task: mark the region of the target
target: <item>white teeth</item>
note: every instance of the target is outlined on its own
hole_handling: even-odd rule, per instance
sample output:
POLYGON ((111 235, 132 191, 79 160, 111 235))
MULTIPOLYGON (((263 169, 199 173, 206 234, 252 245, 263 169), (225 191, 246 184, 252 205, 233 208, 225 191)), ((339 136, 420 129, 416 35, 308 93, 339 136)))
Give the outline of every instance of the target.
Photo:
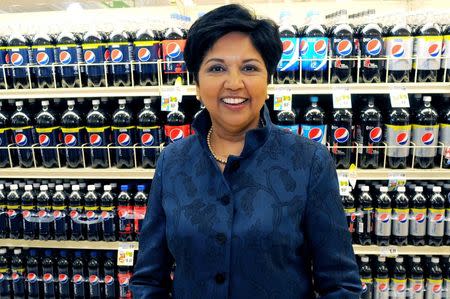
POLYGON ((223 98, 222 101, 227 104, 237 105, 238 104, 244 103, 247 99, 243 98, 223 98))

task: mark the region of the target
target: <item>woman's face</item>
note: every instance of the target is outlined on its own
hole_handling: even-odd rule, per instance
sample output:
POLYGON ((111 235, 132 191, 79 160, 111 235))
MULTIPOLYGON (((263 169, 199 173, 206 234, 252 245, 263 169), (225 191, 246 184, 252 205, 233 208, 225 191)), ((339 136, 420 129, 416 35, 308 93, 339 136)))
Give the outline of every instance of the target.
POLYGON ((206 55, 200 67, 198 76, 197 93, 210 114, 214 126, 218 126, 232 133, 238 133, 250 128, 257 126, 259 119, 259 113, 267 97, 267 81, 268 73, 262 57, 252 44, 248 36, 239 32, 231 32, 218 39, 211 49, 206 55))

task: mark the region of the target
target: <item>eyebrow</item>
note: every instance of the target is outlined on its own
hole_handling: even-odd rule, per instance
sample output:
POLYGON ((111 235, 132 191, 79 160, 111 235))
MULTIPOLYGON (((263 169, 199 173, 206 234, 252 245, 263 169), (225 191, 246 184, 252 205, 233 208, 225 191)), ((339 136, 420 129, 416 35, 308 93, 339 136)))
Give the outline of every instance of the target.
MULTIPOLYGON (((208 59, 205 63, 206 64, 212 62, 216 62, 225 63, 225 60, 220 58, 210 58, 212 59, 208 59)), ((257 59, 250 58, 252 59, 247 59, 243 61, 243 63, 254 62, 263 63, 257 59)))

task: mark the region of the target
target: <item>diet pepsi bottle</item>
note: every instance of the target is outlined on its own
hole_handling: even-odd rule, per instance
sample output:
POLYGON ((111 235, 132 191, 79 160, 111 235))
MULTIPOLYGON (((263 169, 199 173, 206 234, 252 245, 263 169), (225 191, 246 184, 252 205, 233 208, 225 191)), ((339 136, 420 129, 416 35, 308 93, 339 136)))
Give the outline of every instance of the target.
POLYGON ((409 225, 408 221, 409 215, 409 200, 406 194, 405 195, 406 189, 404 186, 398 186, 397 189, 397 194, 393 201, 393 206, 392 229, 392 240, 394 245, 402 246, 407 245, 407 241, 409 225))
POLYGON ((116 241, 116 222, 117 224, 116 211, 114 205, 115 198, 113 196, 111 192, 111 185, 104 185, 104 192, 100 199, 101 215, 102 220, 101 225, 103 233, 103 241, 116 241))
POLYGON ((387 61, 388 75, 388 81, 396 83, 405 82, 409 82, 410 73, 412 68, 413 54, 413 38, 411 35, 412 31, 410 26, 406 24, 397 24, 390 27, 387 31, 385 39, 385 44, 387 61))
POLYGON ((416 186, 414 189, 415 193, 411 200, 410 223, 409 232, 410 230, 410 243, 415 246, 421 246, 425 245, 426 228, 427 222, 426 218, 427 214, 427 201, 423 193, 423 186, 416 186))
POLYGON ((187 137, 191 134, 191 127, 186 118, 185 113, 179 110, 175 110, 170 112, 167 116, 166 124, 165 124, 164 128, 166 139, 166 145, 175 142, 187 137))
POLYGON ((444 107, 445 107, 441 113, 439 121, 439 142, 443 144, 443 148, 439 148, 439 158, 443 157, 442 158, 442 167, 448 169, 450 168, 450 96, 444 96, 444 107))
POLYGON ((33 82, 34 74, 28 66, 28 65, 33 63, 31 51, 31 41, 24 36, 19 34, 14 34, 16 35, 11 35, 8 41, 9 49, 9 55, 10 63, 12 67, 11 71, 12 77, 12 84, 15 89, 29 89, 31 86, 31 82, 33 82))
POLYGON ((27 258, 26 263, 26 270, 27 274, 26 283, 26 288, 28 295, 28 299, 39 299, 40 293, 39 270, 39 262, 37 253, 36 249, 31 249, 27 258))
POLYGON ((130 168, 134 167, 134 143, 135 132, 134 119, 130 111, 126 107, 126 99, 118 99, 119 107, 113 114, 112 119, 113 124, 112 129, 114 144, 117 147, 115 151, 116 163, 117 168, 130 168))
POLYGON ((23 238, 26 240, 33 240, 37 238, 37 226, 35 221, 37 217, 36 209, 35 196, 32 185, 25 185, 25 192, 23 192, 21 197, 23 222, 23 238))
POLYGON ((55 59, 59 66, 58 66, 56 70, 58 78, 62 87, 67 88, 72 88, 81 86, 81 82, 84 76, 84 68, 79 64, 84 62, 83 57, 83 51, 81 45, 81 39, 79 35, 68 32, 61 32, 57 38, 55 50, 55 59))
POLYGON ((111 63, 111 74, 114 86, 131 86, 131 67, 130 63, 133 58, 133 47, 129 40, 130 40, 130 36, 126 32, 120 31, 113 31, 110 36, 109 41, 110 41, 109 46, 110 55, 111 63))
POLYGON ((426 299, 441 299, 442 297, 442 286, 443 282, 442 275, 442 270, 439 264, 439 258, 437 257, 432 257, 431 262, 429 266, 428 275, 426 282, 426 299))
POLYGON ((60 130, 58 122, 53 111, 49 110, 49 100, 42 100, 42 109, 36 116, 36 131, 38 135, 39 142, 41 149, 42 161, 43 166, 48 168, 57 167, 59 162, 58 160, 59 156, 58 151, 56 148, 58 141, 60 130), (51 149, 44 149, 47 147, 56 147, 51 149))
POLYGON ((373 299, 388 299, 389 297, 389 288, 390 284, 389 273, 388 269, 386 265, 386 258, 383 256, 379 256, 375 273, 374 295, 373 299))
POLYGON ((441 193, 441 186, 435 186, 431 188, 433 193, 429 199, 429 203, 427 223, 427 227, 428 245, 435 246, 442 246, 443 236, 444 238, 445 222, 445 200, 441 193))
POLYGON ((137 192, 134 197, 134 227, 136 236, 136 240, 138 240, 142 226, 143 219, 144 219, 146 214, 147 208, 147 202, 148 196, 145 192, 145 185, 138 185, 137 190, 137 192))
POLYGON ((372 245, 372 235, 374 231, 374 215, 373 200, 369 192, 370 187, 366 185, 362 185, 360 190, 361 192, 358 199, 357 203, 356 234, 356 240, 358 244, 365 245, 372 245))
POLYGON ((25 292, 25 269, 22 254, 22 250, 18 248, 14 249, 14 254, 11 259, 11 273, 13 294, 14 294, 13 298, 25 299, 25 292))
POLYGON ((109 166, 109 155, 107 147, 109 143, 110 137, 110 128, 108 124, 109 120, 108 116, 99 108, 100 100, 93 100, 92 102, 93 106, 92 110, 90 110, 86 118, 86 127, 88 135, 90 147, 90 154, 91 166, 94 168, 105 168, 109 166))
POLYGON ((88 191, 85 196, 85 210, 86 220, 88 221, 87 228, 87 240, 92 241, 99 241, 101 233, 101 226, 99 222, 100 212, 97 192, 95 190, 95 185, 89 185, 87 189, 88 191))
POLYGON ((185 83, 186 79, 186 65, 184 62, 184 49, 186 42, 186 36, 180 28, 167 28, 163 33, 163 39, 161 43, 162 51, 163 67, 164 83, 168 85, 175 85, 176 82, 185 83))
POLYGON ((61 129, 65 146, 65 153, 67 166, 71 168, 75 168, 83 166, 83 157, 81 148, 76 148, 72 149, 71 147, 81 147, 84 142, 84 138, 83 134, 84 130, 83 125, 83 121, 81 116, 77 110, 75 110, 75 100, 68 100, 67 102, 68 108, 63 114, 61 118, 61 129))
POLYGON ((410 119, 410 115, 408 109, 404 108, 392 108, 389 112, 387 122, 385 126, 385 141, 388 145, 387 154, 387 167, 396 169, 399 168, 406 168, 409 155, 409 150, 411 130, 410 119))
POLYGON ((441 59, 442 57, 441 65, 440 76, 439 76, 443 82, 450 82, 450 25, 446 25, 442 27, 442 29, 443 41, 441 53, 441 59))
POLYGON ((81 251, 76 250, 78 251, 75 251, 75 257, 72 263, 72 268, 73 274, 72 278, 73 292, 73 298, 76 299, 85 299, 86 297, 85 280, 86 282, 86 271, 83 257, 81 251))
POLYGON ((53 223, 54 227, 53 226, 54 236, 55 240, 68 240, 68 227, 69 229, 68 220, 67 193, 66 195, 63 185, 56 185, 56 191, 52 197, 52 210, 54 219, 53 223))
POLYGON ((365 256, 361 256, 361 262, 359 271, 361 279, 362 287, 362 293, 360 297, 362 299, 372 299, 373 297, 373 284, 372 271, 369 259, 369 257, 365 256))
POLYGON ((299 40, 297 31, 295 27, 289 24, 283 23, 279 28, 279 32, 283 49, 282 55, 280 60, 277 66, 277 69, 275 74, 274 83, 281 84, 294 84, 298 80, 299 66, 299 40))
POLYGON ((68 201, 69 199, 69 208, 70 222, 71 240, 77 241, 85 239, 86 231, 86 225, 81 223, 80 222, 80 218, 84 210, 83 203, 83 198, 80 192, 80 185, 72 185, 72 192, 69 196, 68 201))
POLYGON ((17 184, 11 184, 10 187, 10 191, 8 194, 6 199, 7 203, 9 226, 9 238, 14 239, 21 239, 23 231, 22 224, 23 222, 21 208, 21 202, 17 184))
POLYGON ((275 122, 276 125, 285 131, 292 133, 296 135, 299 133, 299 126, 296 122, 296 115, 293 111, 289 110, 281 110, 283 111, 279 111, 276 115, 275 122))
POLYGON ((62 299, 70 299, 71 297, 70 286, 70 271, 69 266, 70 266, 68 258, 67 251, 62 249, 59 253, 59 257, 56 263, 57 267, 58 281, 58 288, 59 298, 62 299))
POLYGON ((351 148, 352 144, 352 136, 353 128, 352 121, 353 115, 351 109, 334 109, 332 116, 330 135, 329 140, 330 140, 331 152, 337 168, 343 168, 347 169, 350 167, 352 150, 351 148))
POLYGON ((151 108, 151 99, 144 99, 144 108, 139 112, 138 117, 138 125, 137 130, 140 143, 142 147, 141 154, 141 163, 143 168, 156 168, 156 161, 158 160, 160 153, 160 149, 156 148, 147 148, 151 146, 154 147, 160 146, 163 142, 163 138, 164 138, 160 122, 155 112, 151 108))
POLYGON ((341 23, 333 26, 330 33, 331 39, 330 49, 331 51, 331 58, 336 59, 331 62, 331 83, 353 83, 353 74, 355 63, 353 59, 354 53, 354 36, 353 38, 354 31, 350 24, 341 23))
POLYGON ((376 58, 381 58, 384 54, 384 44, 382 34, 382 29, 379 24, 373 23, 369 23, 359 28, 359 43, 361 54, 362 65, 360 69, 361 71, 360 77, 361 77, 363 83, 380 83, 381 81, 383 65, 384 64, 383 60, 379 60, 376 58))
POLYGON ((33 144, 33 124, 31 119, 27 112, 23 110, 23 101, 16 101, 16 111, 12 114, 11 119, 11 125, 14 136, 14 139, 18 149, 19 166, 27 168, 32 167, 34 164, 32 151, 31 147, 33 144), (21 147, 29 147, 25 149, 21 149, 21 147))
POLYGON ((106 80, 105 74, 107 73, 107 69, 104 63, 108 61, 110 57, 110 53, 105 39, 99 32, 92 31, 86 33, 83 38, 83 43, 82 45, 84 62, 86 66, 87 85, 90 87, 97 87, 106 86, 106 80))
POLYGON ((410 293, 410 298, 413 299, 423 299, 424 297, 425 292, 424 279, 424 271, 421 264, 421 258, 419 257, 414 256, 412 260, 412 264, 410 266, 410 277, 408 281, 408 289, 410 293))
POLYGON ((134 43, 134 57, 137 62, 136 69, 135 84, 143 86, 154 86, 158 85, 158 71, 157 62, 160 57, 160 41, 159 43, 157 32, 152 30, 142 29, 136 33, 136 37, 134 43))
POLYGON ((2 111, 2 102, 0 102, 0 168, 2 168, 10 166, 10 161, 7 146, 12 143, 11 135, 10 122, 8 117, 4 111, 2 111))
POLYGON ((328 68, 328 45, 329 41, 326 33, 326 29, 322 24, 312 23, 303 28, 301 32, 300 45, 300 55, 302 60, 302 64, 301 66, 303 74, 303 81, 308 84, 313 83, 324 83, 326 80, 326 72, 328 68))
POLYGON ((132 200, 130 195, 128 191, 129 187, 128 185, 121 185, 121 191, 118 196, 118 206, 119 228, 119 241, 128 242, 133 240, 134 226, 133 211, 132 200))
POLYGON ((390 289, 393 294, 392 298, 405 299, 407 298, 407 287, 406 270, 403 261, 404 261, 403 257, 400 257, 400 256, 395 258, 395 263, 393 271, 393 277, 391 280, 390 289))
POLYGON ((444 241, 445 245, 450 245, 450 221, 448 221, 450 218, 450 184, 448 183, 447 183, 442 186, 443 192, 443 194, 442 194, 445 200, 446 214, 445 234, 444 241))
POLYGON ((440 68, 440 57, 442 45, 441 27, 437 24, 431 23, 427 23, 416 27, 414 35, 414 54, 415 60, 412 67, 417 70, 417 82, 437 82, 437 72, 440 68))
POLYGON ((303 115, 301 127, 301 135, 314 141, 321 143, 325 145, 327 140, 327 126, 325 118, 325 113, 323 109, 318 105, 318 97, 312 96, 310 98, 311 106, 307 107, 303 115))
POLYGON ((34 76, 36 78, 37 86, 40 88, 48 88, 55 87, 54 83, 54 72, 53 65, 55 62, 55 49, 54 42, 51 37, 47 34, 39 34, 34 37, 32 43, 32 60, 38 67, 33 68, 34 76))
POLYGON ((379 246, 385 246, 389 245, 391 232, 392 211, 391 206, 391 199, 387 193, 389 188, 382 186, 380 189, 380 193, 376 199, 375 219, 375 228, 376 244, 379 246))

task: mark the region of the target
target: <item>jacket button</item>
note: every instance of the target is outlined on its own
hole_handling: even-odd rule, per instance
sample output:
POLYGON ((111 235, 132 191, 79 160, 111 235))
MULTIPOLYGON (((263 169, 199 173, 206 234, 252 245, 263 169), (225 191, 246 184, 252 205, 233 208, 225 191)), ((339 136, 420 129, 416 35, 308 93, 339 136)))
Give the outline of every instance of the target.
POLYGON ((223 273, 217 273, 215 276, 215 280, 217 284, 223 284, 225 281, 225 277, 223 273))
POLYGON ((222 197, 221 196, 220 200, 222 203, 222 204, 226 206, 227 205, 230 203, 230 197, 227 195, 226 195, 222 197))
POLYGON ((217 240, 219 244, 224 244, 226 242, 227 238, 225 234, 223 233, 220 233, 216 234, 216 240, 217 240))

